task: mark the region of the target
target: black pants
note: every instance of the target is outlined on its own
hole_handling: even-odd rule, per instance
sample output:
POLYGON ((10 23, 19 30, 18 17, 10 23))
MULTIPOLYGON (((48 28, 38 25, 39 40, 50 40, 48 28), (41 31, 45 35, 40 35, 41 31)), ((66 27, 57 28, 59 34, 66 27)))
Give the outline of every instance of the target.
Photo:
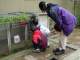
POLYGON ((41 49, 41 41, 39 39, 37 44, 36 45, 33 41, 33 45, 34 49, 41 49))
POLYGON ((44 52, 46 49, 47 48, 42 48, 42 42, 40 41, 39 40, 38 44, 35 44, 33 41, 33 45, 34 49, 39 49, 44 52))

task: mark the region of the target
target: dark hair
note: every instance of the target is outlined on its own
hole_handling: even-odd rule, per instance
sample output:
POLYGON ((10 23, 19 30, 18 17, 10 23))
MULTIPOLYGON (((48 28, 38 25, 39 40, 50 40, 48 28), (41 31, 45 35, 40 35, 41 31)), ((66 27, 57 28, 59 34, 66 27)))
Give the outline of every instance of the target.
POLYGON ((34 15, 32 15, 31 18, 31 20, 36 20, 36 16, 34 15))
POLYGON ((39 7, 42 11, 46 11, 47 6, 46 5, 44 1, 42 1, 39 3, 39 7))
POLYGON ((32 17, 31 15, 31 20, 32 22, 35 26, 38 25, 38 20, 34 14, 32 17))
POLYGON ((33 23, 35 26, 38 25, 38 19, 37 19, 33 21, 33 23))

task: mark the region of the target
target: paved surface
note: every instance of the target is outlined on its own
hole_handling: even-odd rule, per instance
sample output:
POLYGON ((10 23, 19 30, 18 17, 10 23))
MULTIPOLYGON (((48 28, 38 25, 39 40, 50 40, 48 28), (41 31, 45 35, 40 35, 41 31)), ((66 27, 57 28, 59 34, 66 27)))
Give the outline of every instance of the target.
MULTIPOLYGON (((48 48, 46 52, 37 53, 33 53, 32 50, 32 49, 25 50, 17 53, 15 54, 10 55, 7 57, 0 59, 1 60, 49 60, 54 57, 57 58, 59 59, 57 60, 61 60, 70 54, 74 52, 74 50, 67 48, 66 53, 63 55, 59 56, 55 56, 53 52, 51 51, 54 49, 59 45, 55 42, 58 42, 59 38, 59 35, 57 35, 51 34, 53 35, 49 37, 50 48, 48 48)), ((69 38, 69 41, 71 42, 68 42, 69 44, 71 44, 69 43, 74 44, 80 47, 80 29, 75 29, 75 30, 71 35, 69 38)), ((42 24, 46 24, 49 22, 47 20, 46 17, 41 17, 43 18, 40 17, 38 18, 42 20, 39 21, 45 22, 42 24)), ((45 25, 47 26, 49 25, 45 25)), ((52 26, 53 28, 53 25, 52 26)), ((51 26, 50 25, 50 27, 51 27, 51 26)), ((5 42, 4 41, 4 43, 5 43, 5 42)))
POLYGON ((59 38, 57 38, 58 37, 58 35, 53 36, 49 37, 50 48, 47 49, 45 52, 41 52, 41 53, 33 53, 32 50, 27 51, 27 50, 25 52, 19 53, 17 55, 12 55, 11 57, 5 59, 6 60, 8 59, 8 60, 50 60, 52 57, 55 57, 58 58, 59 60, 63 59, 65 56, 67 56, 68 54, 72 53, 74 50, 67 48, 66 53, 64 55, 61 55, 61 56, 55 56, 54 53, 52 53, 52 50, 56 48, 58 44, 54 42, 54 40, 56 41, 56 40, 58 40, 59 38), (13 57, 11 58, 11 57, 13 57), (10 58, 10 59, 9 59, 10 58))

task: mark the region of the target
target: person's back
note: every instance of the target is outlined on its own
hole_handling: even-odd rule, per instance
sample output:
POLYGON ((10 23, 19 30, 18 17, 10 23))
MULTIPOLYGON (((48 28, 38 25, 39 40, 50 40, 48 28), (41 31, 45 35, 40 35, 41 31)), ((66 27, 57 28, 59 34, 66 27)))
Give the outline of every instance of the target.
POLYGON ((71 13, 69 11, 55 4, 51 4, 51 3, 47 4, 49 8, 50 6, 51 12, 48 12, 48 16, 51 17, 56 23, 61 26, 61 24, 66 24, 67 26, 68 24, 76 24, 76 17, 71 13), (53 14, 53 13, 55 13, 53 14), (54 15, 54 14, 56 14, 54 15), (55 16, 56 15, 56 16, 55 16))
POLYGON ((76 25, 77 24, 76 17, 71 13, 67 10, 57 5, 52 4, 48 3, 50 4, 47 4, 50 9, 50 10, 51 11, 47 12, 49 17, 51 17, 55 22, 62 31, 63 29, 63 31, 65 35, 69 35, 73 30, 73 29, 76 25))
POLYGON ((60 17, 61 15, 62 24, 61 28, 63 29, 64 34, 68 36, 69 34, 70 36, 70 34, 73 30, 77 23, 76 18, 74 15, 67 10, 61 7, 59 7, 59 12, 58 10, 60 17))
POLYGON ((33 33, 33 39, 32 39, 35 44, 39 43, 38 42, 39 39, 40 41, 41 36, 41 32, 39 28, 35 29, 35 31, 33 33))
POLYGON ((71 13, 67 10, 61 7, 59 7, 59 13, 58 11, 59 14, 62 18, 62 23, 67 25, 70 24, 76 24, 76 17, 71 13))

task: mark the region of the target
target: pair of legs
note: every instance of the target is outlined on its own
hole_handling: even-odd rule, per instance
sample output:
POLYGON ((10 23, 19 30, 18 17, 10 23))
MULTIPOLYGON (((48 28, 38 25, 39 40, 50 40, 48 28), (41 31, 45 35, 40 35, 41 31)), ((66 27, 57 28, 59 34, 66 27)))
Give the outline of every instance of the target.
POLYGON ((41 43, 39 39, 37 44, 33 42, 33 48, 36 49, 41 49, 41 43))
POLYGON ((54 50, 52 51, 56 54, 54 55, 60 55, 65 53, 66 48, 67 44, 67 40, 68 36, 64 35, 64 33, 63 32, 59 32, 60 34, 60 36, 58 48, 57 48, 54 50))
POLYGON ((71 29, 67 28, 65 29, 63 29, 60 33, 59 31, 60 34, 59 45, 57 49, 55 51, 54 49, 55 55, 57 55, 64 54, 66 49, 68 37, 72 32, 73 31, 73 27, 72 29, 70 28, 71 29))
POLYGON ((67 44, 68 36, 64 35, 64 33, 62 32, 60 32, 60 35, 59 46, 60 51, 61 49, 66 50, 66 49, 67 44))
POLYGON ((33 41, 34 52, 43 52, 47 49, 44 47, 43 46, 43 42, 41 41, 39 41, 36 45, 33 41))
POLYGON ((39 39, 37 44, 33 42, 33 48, 34 48, 33 52, 39 53, 41 49, 41 43, 39 39))
POLYGON ((63 28, 59 30, 58 28, 57 30, 58 26, 56 27, 55 25, 55 30, 59 32, 60 34, 59 44, 58 49, 57 48, 54 52, 56 53, 57 52, 60 52, 55 55, 62 54, 65 52, 67 44, 68 37, 73 31, 75 27, 75 24, 71 24, 67 25, 65 24, 61 27, 63 28))

